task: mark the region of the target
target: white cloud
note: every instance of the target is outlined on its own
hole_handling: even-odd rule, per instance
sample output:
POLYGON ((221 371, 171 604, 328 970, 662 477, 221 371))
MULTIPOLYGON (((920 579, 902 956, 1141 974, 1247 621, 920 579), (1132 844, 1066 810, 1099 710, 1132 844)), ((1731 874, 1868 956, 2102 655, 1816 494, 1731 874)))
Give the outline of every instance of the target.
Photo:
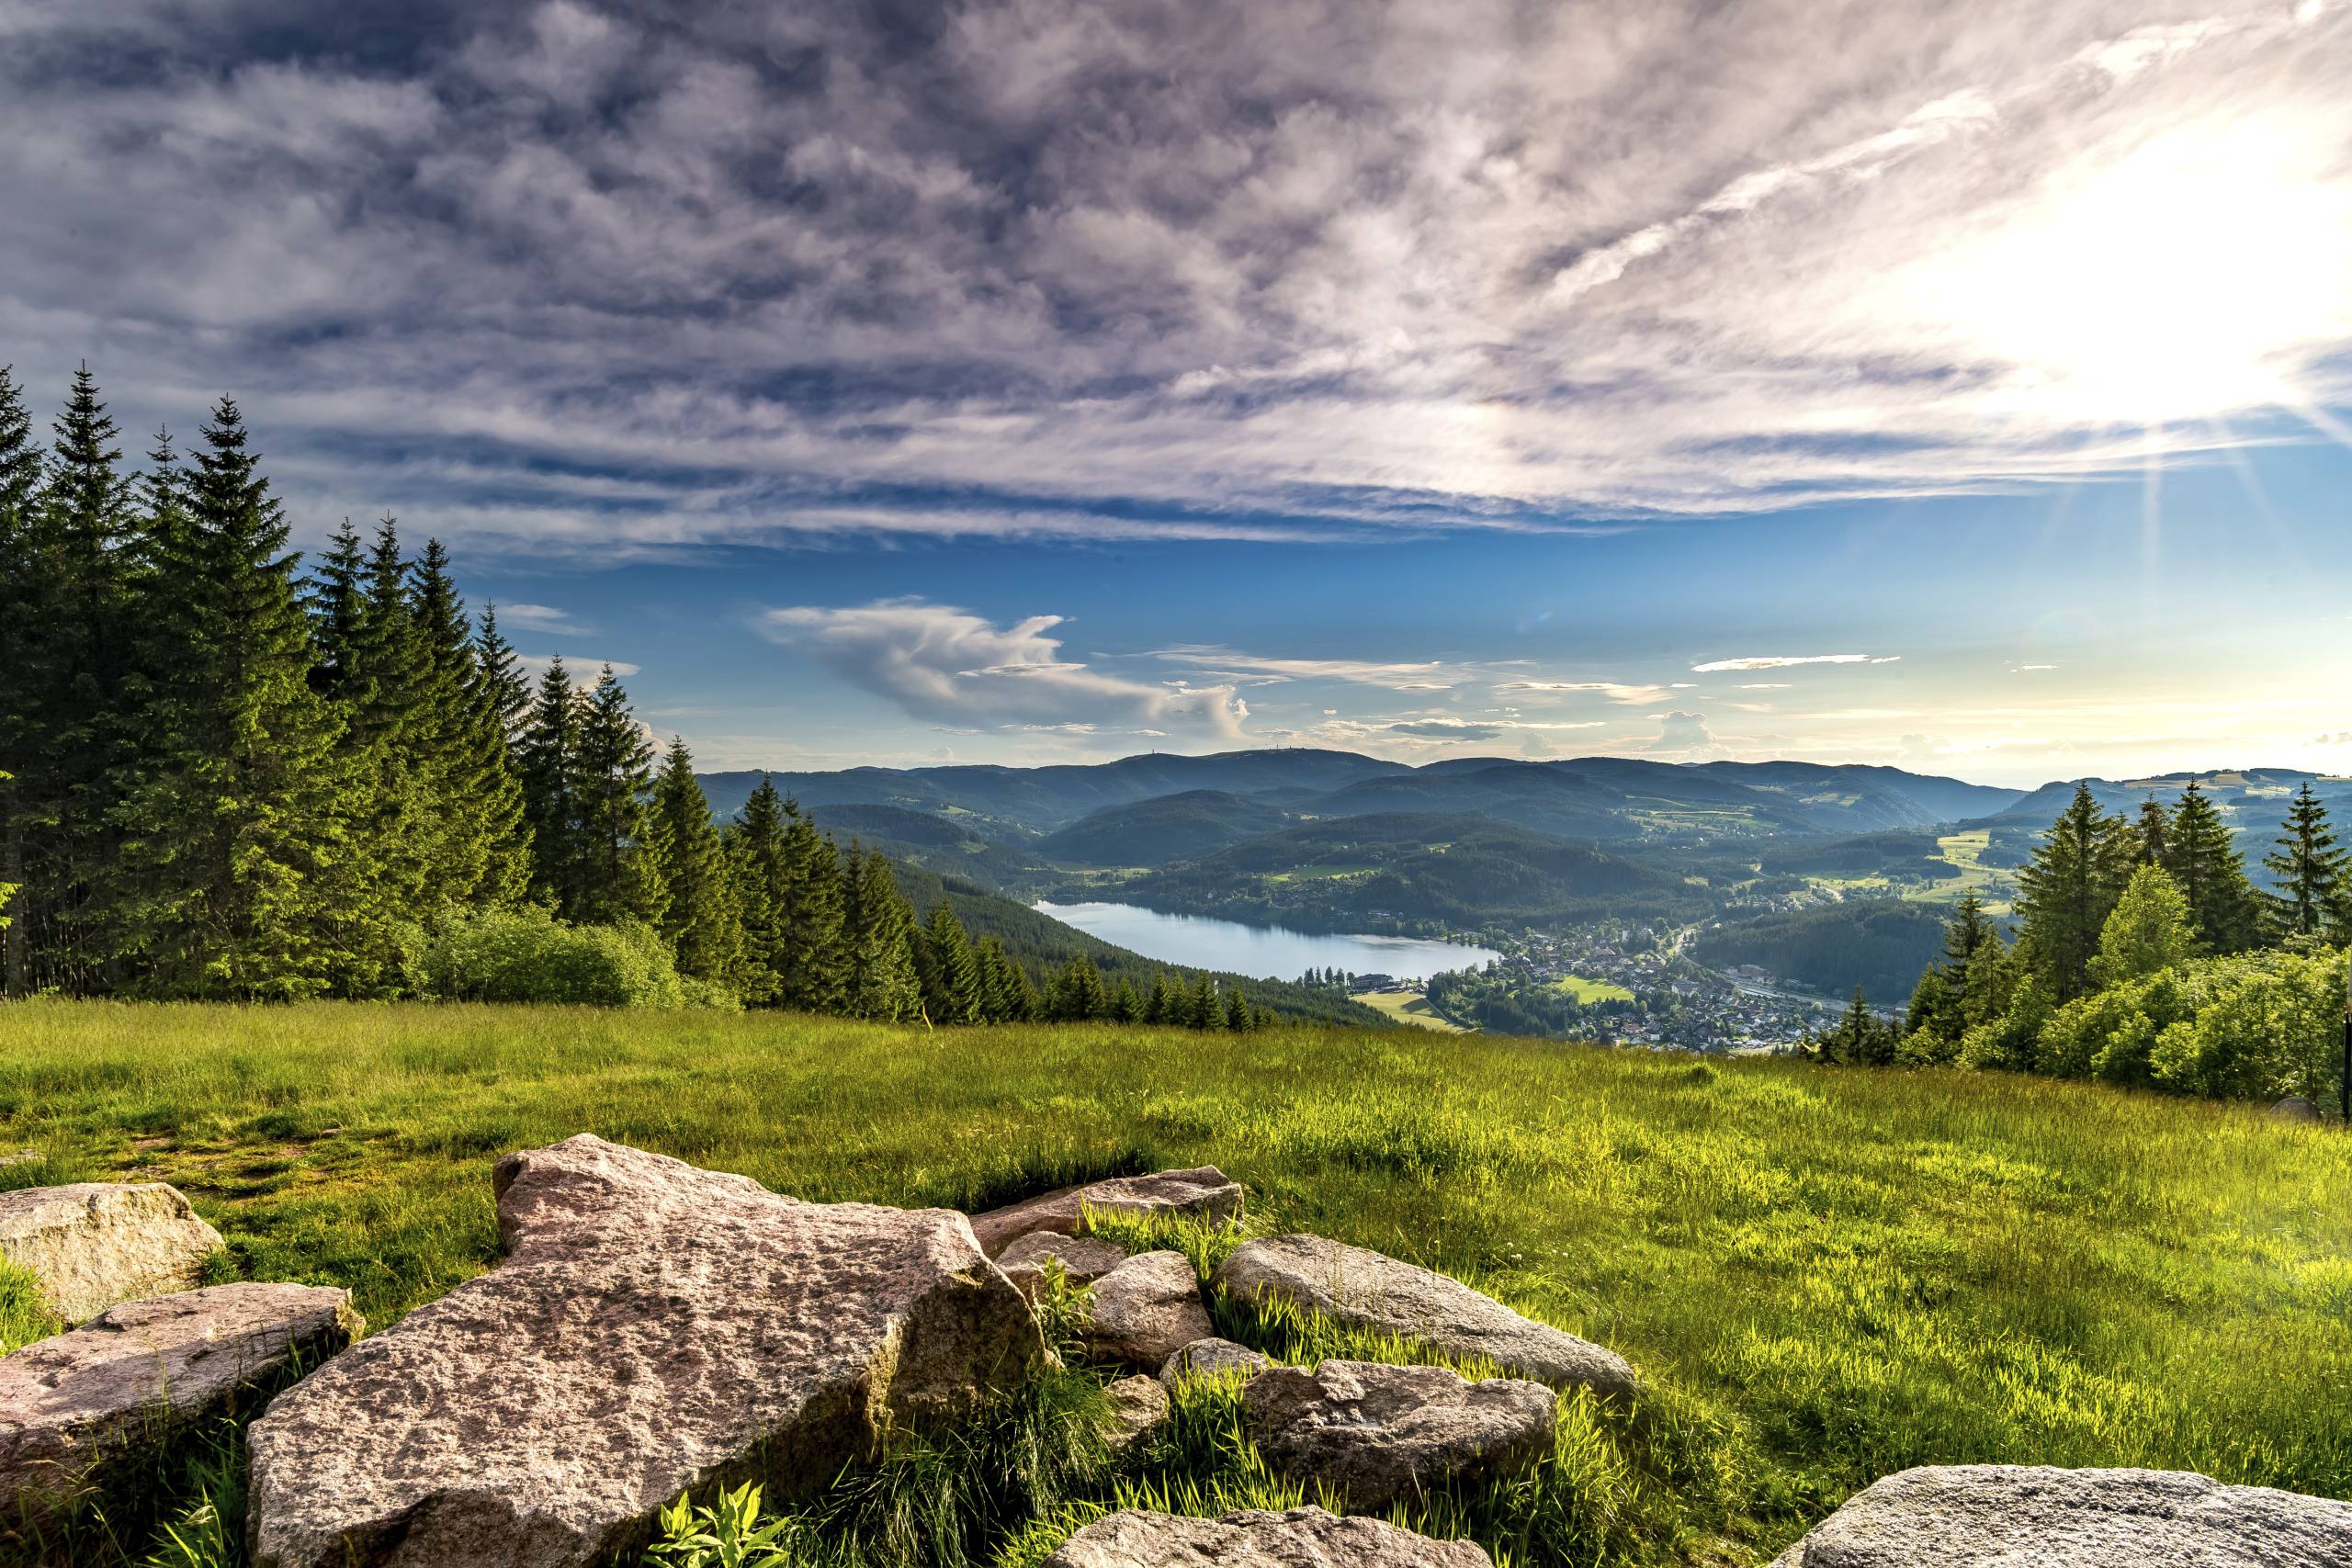
POLYGON ((911 599, 893 599, 851 607, 801 606, 770 609, 754 617, 754 628, 772 640, 814 657, 862 689, 888 699, 913 716, 954 722, 983 718, 1056 729, 1075 726, 1150 726, 1238 740, 1249 708, 1229 685, 1182 687, 1151 684, 1106 674, 1060 657, 1061 641, 1047 635, 1063 618, 1044 615, 1002 626, 964 609, 911 599))
POLYGON ((593 629, 574 620, 566 611, 551 606, 519 603, 498 605, 497 614, 502 626, 545 633, 576 633, 593 629))
POLYGON ((1493 689, 1498 694, 1536 695, 1589 693, 1600 694, 1615 703, 1642 705, 1672 700, 1672 693, 1680 688, 1680 683, 1668 684, 1632 683, 1611 681, 1576 681, 1514 680, 1498 683, 1493 689))
POLYGON ((1875 657, 1859 652, 1805 656, 1749 656, 1716 660, 1691 666, 1693 673, 1763 671, 1808 665, 1882 663, 1896 661, 1899 656, 1875 657))
POLYGON ((1702 713, 1687 711, 1675 711, 1659 716, 1660 731, 1657 748, 1665 750, 1689 750, 1713 745, 1716 741, 1702 713))
POLYGON ((1281 658, 1251 655, 1223 648, 1193 646, 1158 649, 1150 656, 1173 663, 1214 669, 1236 678, 1254 678, 1270 682, 1298 680, 1326 680, 1374 686, 1406 693, 1448 690, 1476 678, 1475 668, 1431 661, 1406 662, 1281 658))

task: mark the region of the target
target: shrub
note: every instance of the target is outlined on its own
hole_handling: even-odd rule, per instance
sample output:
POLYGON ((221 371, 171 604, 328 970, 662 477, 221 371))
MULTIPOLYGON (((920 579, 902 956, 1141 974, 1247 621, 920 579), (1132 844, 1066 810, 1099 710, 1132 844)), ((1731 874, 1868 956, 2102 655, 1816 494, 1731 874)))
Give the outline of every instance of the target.
MULTIPOLYGON (((527 1003, 564 1003, 615 1007, 679 1008, 690 1002, 666 943, 650 928, 634 922, 613 926, 569 925, 542 909, 527 908, 503 911, 444 910, 411 934, 409 969, 418 992, 435 999, 527 1003)), ((698 983, 693 999, 696 1005, 710 1005, 715 987, 698 983)))
POLYGON ((2225 1098, 2267 1099, 2294 1094, 2320 1100, 2335 1088, 2346 985, 2344 954, 2270 951, 2208 960, 2190 964, 2184 984, 2194 1013, 2162 1029, 2150 1058, 2157 1084, 2178 1091, 2225 1098))

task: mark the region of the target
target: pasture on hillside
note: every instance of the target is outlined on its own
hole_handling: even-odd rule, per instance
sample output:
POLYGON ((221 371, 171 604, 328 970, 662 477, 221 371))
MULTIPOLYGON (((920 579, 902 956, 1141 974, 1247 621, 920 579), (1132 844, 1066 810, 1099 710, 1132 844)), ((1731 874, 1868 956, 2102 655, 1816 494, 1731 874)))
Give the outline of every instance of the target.
MULTIPOLYGON (((2002 1075, 1825 1069, 1781 1060, 1724 1062, 1500 1038, 1279 1027, 1245 1036, 1114 1026, 1015 1026, 944 1032, 773 1015, 412 1005, 255 1008, 27 1003, 0 1008, 0 1153, 40 1151, 0 1173, 9 1187, 88 1179, 173 1181, 228 1238, 234 1275, 347 1285, 375 1331, 497 1261, 490 1170, 499 1154, 587 1131, 734 1172, 806 1198, 979 1209, 1089 1177, 1213 1162, 1249 1185, 1252 1232, 1308 1230, 1441 1268, 1631 1359, 1650 1391, 1632 1414, 1581 1409, 1534 1502, 1574 1525, 1513 1535, 1511 1505, 1448 1516, 1517 1562, 1758 1562, 1874 1477, 1919 1462, 2156 1466, 2347 1498, 2352 1483, 2352 1137, 2239 1108, 2002 1075)), ((1222 1494, 1175 1477, 1156 1495, 1209 1507, 1222 1494)))

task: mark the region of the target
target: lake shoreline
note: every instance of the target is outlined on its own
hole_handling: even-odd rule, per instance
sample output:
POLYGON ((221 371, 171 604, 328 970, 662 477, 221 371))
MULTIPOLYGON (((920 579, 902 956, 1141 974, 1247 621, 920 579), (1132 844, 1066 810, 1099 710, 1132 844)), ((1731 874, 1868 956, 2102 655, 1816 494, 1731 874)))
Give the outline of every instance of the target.
POLYGON ((1106 942, 1172 966, 1225 971, 1267 979, 1295 980, 1307 972, 1338 968, 1351 976, 1386 976, 1402 982, 1424 983, 1431 974, 1482 967, 1500 955, 1488 948, 1437 939, 1303 931, 1283 926, 1261 926, 1214 917, 1161 911, 1119 901, 1057 902, 1038 899, 1035 910, 1106 942))

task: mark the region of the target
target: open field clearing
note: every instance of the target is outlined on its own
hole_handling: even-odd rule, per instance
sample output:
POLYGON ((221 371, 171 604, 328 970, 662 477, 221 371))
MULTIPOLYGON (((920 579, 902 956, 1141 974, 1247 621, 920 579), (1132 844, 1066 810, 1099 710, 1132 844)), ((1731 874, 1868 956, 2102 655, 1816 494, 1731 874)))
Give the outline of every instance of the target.
POLYGON ((1416 993, 1387 991, 1355 993, 1352 999, 1375 1008, 1403 1021, 1440 1032, 1455 1033, 1470 1032, 1457 1024, 1438 1014, 1430 1005, 1425 997, 1416 993))
POLYGON ((1275 1029, 1245 1037, 1107 1026, 925 1032, 790 1017, 446 1006, 158 1007, 20 1004, 0 1010, 0 1152, 40 1151, 0 1174, 12 1186, 152 1177, 179 1185, 229 1240, 235 1274, 348 1286, 377 1330, 497 1260, 489 1169, 497 1155, 591 1131, 815 1199, 985 1207, 1083 1177, 1214 1162, 1249 1185, 1254 1231, 1308 1230, 1439 1267, 1629 1358, 1650 1390, 1631 1416, 1584 1416, 1575 1462, 1550 1481, 1579 1546, 1495 1540, 1514 1562, 1758 1562, 1858 1487, 1914 1463, 1985 1461, 2175 1468, 2342 1498, 2352 1483, 2352 1139, 2243 1109, 1989 1074, 1841 1072, 1782 1061, 1722 1063, 1488 1037, 1275 1029))

